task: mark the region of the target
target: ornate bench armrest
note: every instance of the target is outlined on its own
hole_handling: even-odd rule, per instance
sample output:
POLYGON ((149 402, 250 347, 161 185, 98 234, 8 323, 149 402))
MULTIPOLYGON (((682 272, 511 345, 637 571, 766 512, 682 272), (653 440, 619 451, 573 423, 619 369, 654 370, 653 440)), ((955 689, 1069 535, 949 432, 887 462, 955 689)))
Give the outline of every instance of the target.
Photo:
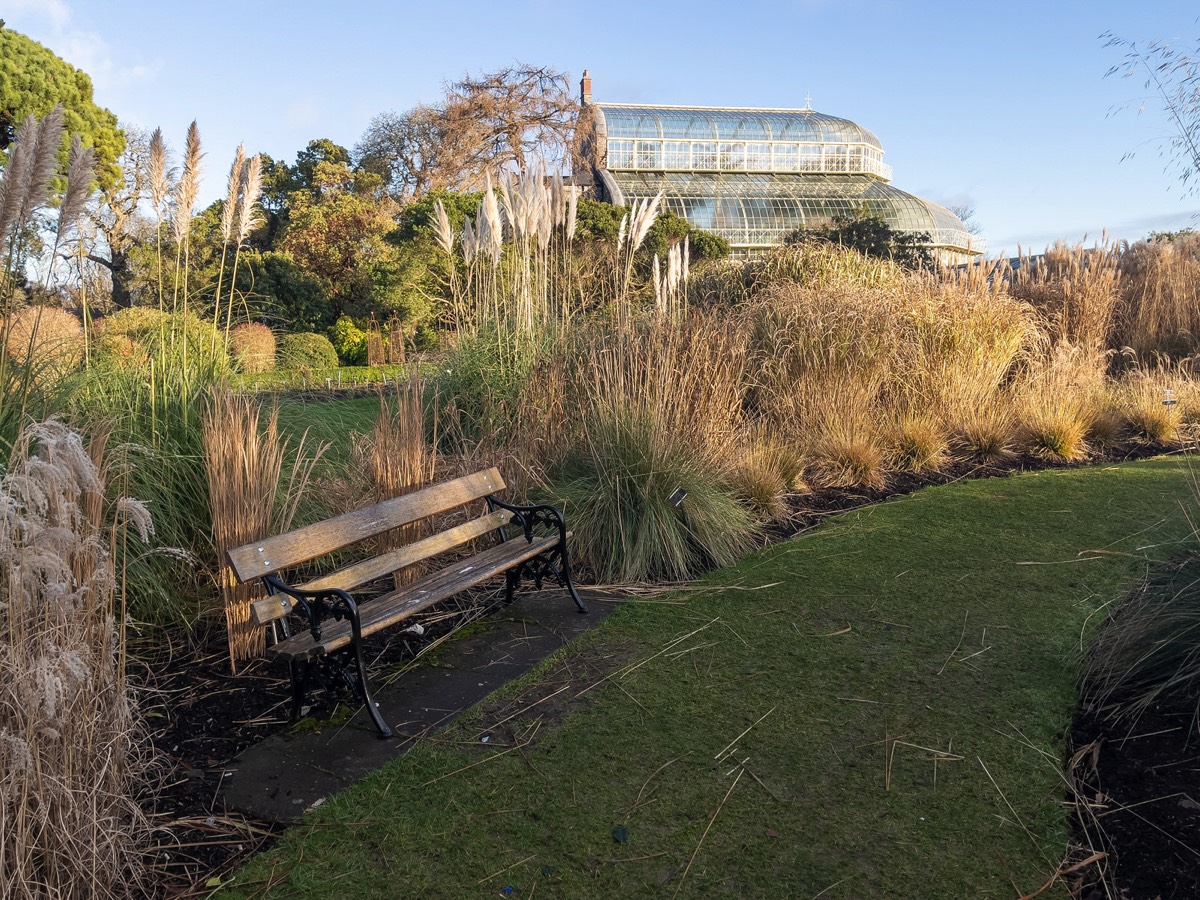
POLYGON ((354 637, 358 641, 361 628, 357 603, 349 593, 340 589, 306 590, 290 586, 272 575, 262 577, 262 582, 270 592, 270 596, 253 604, 252 611, 256 622, 263 624, 296 611, 303 616, 315 641, 320 641, 323 623, 331 619, 336 620, 349 619, 354 637))
MULTIPOLYGON (((527 541, 532 541, 535 528, 544 528, 558 532, 561 545, 565 546, 568 534, 563 516, 556 507, 546 504, 520 505, 510 504, 490 494, 487 498, 489 511, 502 509, 512 513, 514 522, 520 525, 527 541)), ((502 539, 506 536, 501 528, 502 539)))

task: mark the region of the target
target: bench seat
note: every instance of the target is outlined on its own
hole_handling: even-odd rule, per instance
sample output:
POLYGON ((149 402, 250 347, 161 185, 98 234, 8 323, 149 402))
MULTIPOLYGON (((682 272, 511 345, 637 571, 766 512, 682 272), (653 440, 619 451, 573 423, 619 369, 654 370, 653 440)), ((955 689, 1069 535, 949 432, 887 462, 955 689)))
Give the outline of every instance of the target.
MULTIPOLYGON (((555 545, 558 538, 536 536, 531 542, 517 538, 498 544, 462 561, 458 564, 425 576, 419 580, 371 601, 364 602, 359 608, 361 634, 365 637, 390 627, 460 592, 470 588, 537 556, 555 545)), ((318 642, 308 630, 277 642, 269 649, 269 653, 291 660, 307 660, 336 651, 350 644, 352 638, 350 621, 343 620, 327 623, 318 642)))

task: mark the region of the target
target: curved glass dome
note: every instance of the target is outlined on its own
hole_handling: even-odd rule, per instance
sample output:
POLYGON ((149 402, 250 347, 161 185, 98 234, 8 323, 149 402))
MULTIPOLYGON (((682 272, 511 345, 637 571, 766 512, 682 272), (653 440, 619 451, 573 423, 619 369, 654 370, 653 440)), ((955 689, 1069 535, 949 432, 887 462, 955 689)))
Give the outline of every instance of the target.
POLYGON ((875 134, 851 121, 809 110, 736 109, 641 106, 617 104, 589 104, 596 114, 595 121, 605 167, 612 170, 795 172, 860 172, 890 181, 891 169, 882 162, 884 149, 875 134))
POLYGON ((814 177, 782 174, 606 172, 601 175, 613 202, 622 205, 663 194, 664 207, 697 227, 721 235, 740 251, 763 249, 779 245, 787 234, 801 227, 825 224, 836 218, 847 218, 864 211, 882 218, 889 227, 899 231, 928 233, 931 247, 970 253, 980 252, 980 243, 955 215, 941 206, 881 182, 852 175, 814 177))
POLYGON ((880 217, 894 230, 929 234, 929 246, 945 260, 959 260, 983 253, 983 242, 969 233, 961 220, 946 208, 891 186, 891 168, 882 162, 883 148, 875 134, 851 121, 806 109, 708 108, 586 103, 594 113, 596 174, 601 195, 620 206, 663 193, 665 207, 695 226, 722 235, 738 253, 776 247, 792 230, 866 212, 880 217))

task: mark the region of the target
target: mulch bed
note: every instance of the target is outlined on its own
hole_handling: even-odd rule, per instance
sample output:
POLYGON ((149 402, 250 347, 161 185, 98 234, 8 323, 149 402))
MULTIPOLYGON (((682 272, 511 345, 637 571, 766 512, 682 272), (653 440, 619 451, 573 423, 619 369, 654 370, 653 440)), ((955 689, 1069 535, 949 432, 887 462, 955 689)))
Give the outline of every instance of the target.
POLYGON ((1100 882, 1100 865, 1089 869, 1076 889, 1081 900, 1106 900, 1110 897, 1189 900, 1200 896, 1200 735, 1196 729, 1196 700, 1182 699, 1150 709, 1134 723, 1115 723, 1087 710, 1081 710, 1074 723, 1071 740, 1079 759, 1074 774, 1088 823, 1100 826, 1088 829, 1092 839, 1101 845, 1093 849, 1106 855, 1101 864, 1108 870, 1109 892, 1100 882))
MULTIPOLYGON (((145 803, 153 811, 161 839, 151 853, 161 897, 203 896, 252 854, 264 848, 283 828, 277 824, 250 819, 225 807, 220 787, 229 763, 246 747, 288 727, 290 695, 285 664, 259 661, 232 677, 222 629, 214 628, 186 640, 158 632, 135 639, 133 653, 147 684, 152 743, 162 762, 162 785, 145 803)), ((1102 797, 1102 823, 1108 839, 1106 862, 1115 857, 1119 898, 1200 897, 1200 803, 1200 750, 1179 710, 1163 710, 1141 719, 1136 739, 1082 714, 1074 725, 1074 747, 1098 744, 1098 777, 1087 789, 1102 797)), ((956 461, 939 473, 896 474, 880 489, 832 489, 793 496, 787 514, 767 530, 769 540, 782 540, 814 526, 834 514, 934 485, 967 478, 992 477, 1062 465, 1033 456, 982 464, 956 461)), ((378 664, 391 665, 411 659, 420 648, 454 626, 447 620, 420 637, 378 647, 378 664)), ((1109 897, 1098 884, 1098 867, 1090 867, 1078 878, 1072 893, 1085 900, 1109 897)), ((1135 446, 1104 461, 1152 456, 1165 448, 1135 446)))

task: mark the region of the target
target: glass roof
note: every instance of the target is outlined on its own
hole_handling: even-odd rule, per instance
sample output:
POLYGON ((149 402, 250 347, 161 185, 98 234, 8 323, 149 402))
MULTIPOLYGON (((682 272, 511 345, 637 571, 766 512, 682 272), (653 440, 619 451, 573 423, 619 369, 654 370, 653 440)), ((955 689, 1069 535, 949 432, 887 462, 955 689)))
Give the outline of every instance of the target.
POLYGON ((655 139, 736 140, 866 144, 882 151, 882 145, 872 132, 848 120, 805 109, 795 110, 696 108, 593 103, 591 107, 598 112, 597 128, 610 139, 655 139))
POLYGON ((735 173, 680 173, 605 171, 603 177, 618 204, 624 205, 640 198, 652 198, 662 191, 665 208, 700 228, 723 236, 736 249, 779 245, 787 234, 805 225, 820 224, 838 217, 850 217, 863 210, 881 217, 892 229, 930 233, 932 246, 978 252, 983 250, 982 242, 968 233, 961 220, 945 208, 874 179, 859 176, 735 173))

